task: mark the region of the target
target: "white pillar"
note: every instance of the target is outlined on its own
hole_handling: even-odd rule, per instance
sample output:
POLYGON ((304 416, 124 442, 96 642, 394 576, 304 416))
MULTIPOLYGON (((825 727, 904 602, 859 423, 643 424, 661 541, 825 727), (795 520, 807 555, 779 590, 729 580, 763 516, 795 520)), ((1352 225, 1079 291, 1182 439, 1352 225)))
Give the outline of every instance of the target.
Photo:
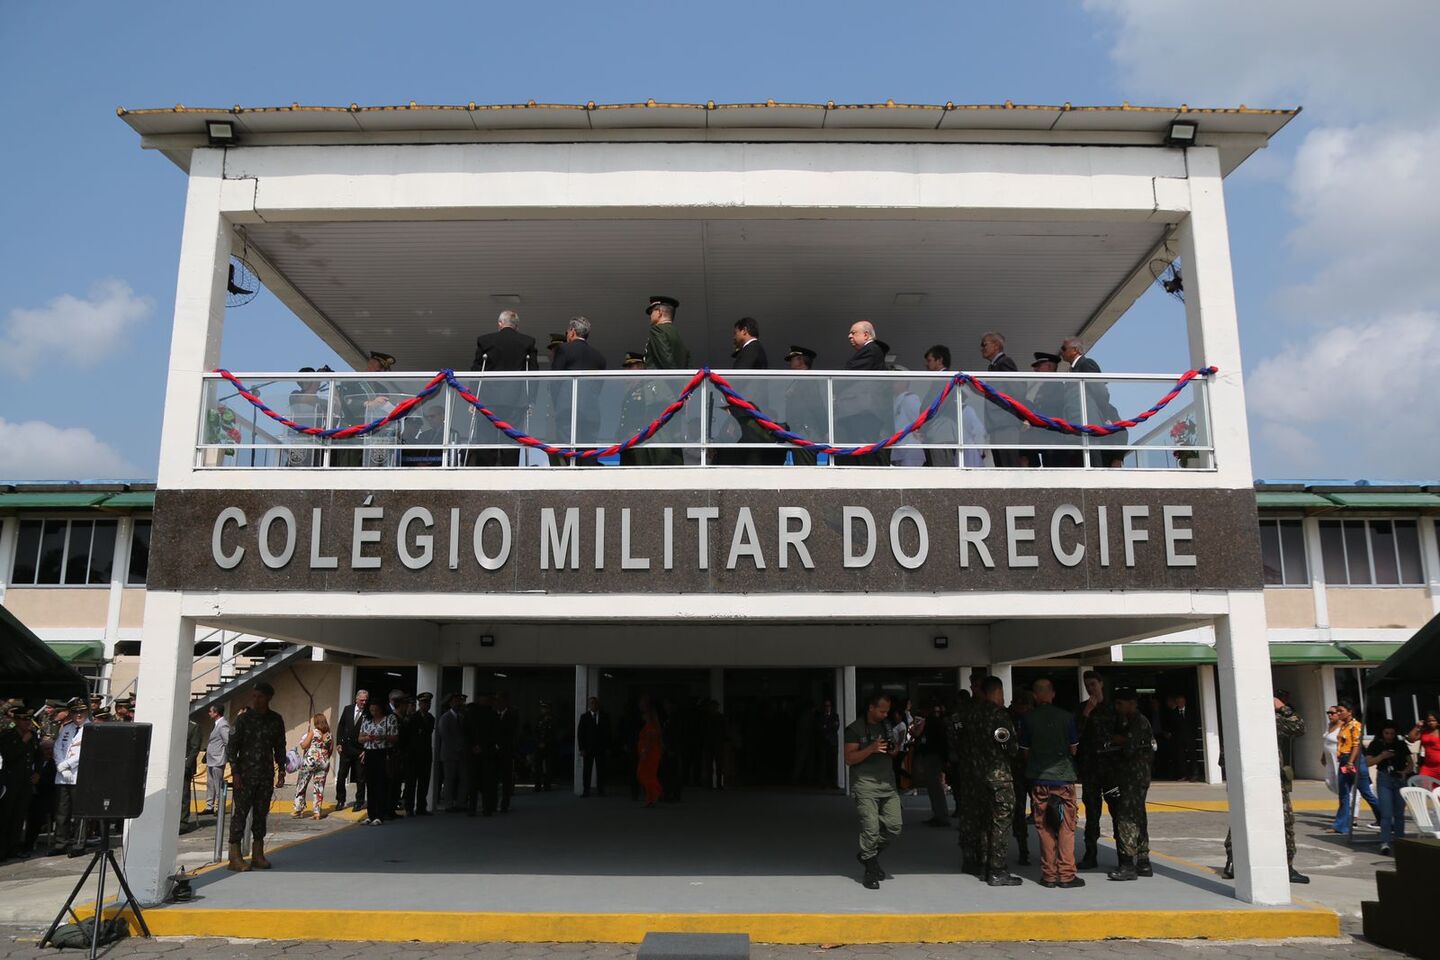
MULTIPOLYGON (((128 516, 118 518, 115 543, 112 551, 111 574, 107 597, 107 611, 103 643, 104 647, 101 689, 106 696, 113 698, 117 692, 110 688, 116 644, 119 634, 123 593, 128 577, 131 537, 133 529, 133 519, 128 516)), ((0 563, 10 555, 0 551, 0 563)))
POLYGON ((1320 534, 1319 521, 1315 516, 1302 519, 1302 529, 1305 541, 1307 564, 1309 571, 1316 627, 1321 628, 1329 628, 1327 585, 1325 577, 1320 534))
MULTIPOLYGON (((1339 699, 1336 675, 1336 667, 1329 665, 1322 665, 1320 678, 1322 690, 1322 698, 1326 707, 1337 704, 1339 699)), ((1323 735, 1324 731, 1318 731, 1323 735)))
POLYGON ((724 668, 718 667, 711 667, 709 673, 709 698, 719 703, 722 714, 725 708, 724 668))
POLYGON ((1012 684, 1012 664, 1008 663, 1001 663, 988 666, 989 675, 1000 678, 1004 686, 1004 694, 1008 703, 1014 700, 1014 690, 1012 684))
POLYGON ((1218 784, 1223 780, 1220 762, 1221 749, 1219 715, 1215 692, 1215 668, 1207 663, 1196 667, 1200 715, 1202 726, 1203 758, 1206 784, 1218 784))
MULTIPOLYGON (((221 684, 234 678, 237 673, 236 652, 240 645, 240 638, 244 635, 218 630, 220 663, 218 672, 221 684)), ((352 667, 351 676, 351 687, 347 696, 341 700, 342 704, 351 702, 353 695, 353 685, 354 679, 352 667)))
POLYGON ((473 703, 477 693, 477 668, 472 665, 462 666, 461 685, 461 691, 469 703, 473 703))
POLYGON ((128 823, 126 833, 126 871, 134 893, 145 906, 158 903, 167 889, 167 878, 174 872, 184 775, 194 621, 182 617, 180 593, 151 591, 147 593, 144 620, 144 654, 140 666, 136 712, 140 721, 153 725, 142 816, 128 823))
POLYGON ((1212 419, 1211 436, 1215 449, 1217 486, 1251 489, 1253 482, 1236 309, 1227 224, 1218 151, 1212 147, 1194 147, 1186 150, 1191 212, 1179 225, 1178 236, 1184 275, 1186 312, 1191 364, 1196 368, 1214 364, 1220 372, 1207 385, 1212 419))
POLYGON ((974 669, 969 666, 960 666, 958 669, 958 676, 957 681, 959 690, 969 690, 974 669))
POLYGON ((158 469, 158 486, 163 489, 184 487, 195 466, 195 447, 204 397, 203 374, 218 366, 224 319, 226 284, 230 251, 230 228, 221 215, 224 150, 199 147, 192 151, 180 255, 158 469))
POLYGON ((0 602, 3 602, 12 570, 11 560, 14 555, 16 548, 15 542, 18 535, 19 517, 0 517, 0 602))
POLYGON ((338 685, 338 704, 341 709, 353 703, 356 692, 356 666, 352 663, 345 663, 340 666, 338 685))
POLYGON ((1084 681, 1085 674, 1092 669, 1083 665, 1077 668, 1077 681, 1079 689, 1079 702, 1083 703, 1088 699, 1089 694, 1084 681))
POLYGON ((839 739, 840 758, 839 762, 841 783, 838 785, 848 793, 848 768, 844 762, 844 728, 859 716, 859 707, 856 674, 856 666, 843 666, 842 671, 840 714, 841 729, 839 739))
POLYGON ((1215 624, 1222 715, 1227 738, 1226 751, 1227 794, 1238 899, 1249 902, 1274 905, 1291 902, 1284 838, 1277 743, 1263 595, 1259 590, 1229 593, 1229 615, 1218 617, 1215 624))
POLYGON ((570 735, 574 744, 573 755, 574 768, 572 782, 573 792, 577 797, 583 793, 585 786, 583 774, 583 759, 578 740, 578 726, 580 718, 586 711, 590 694, 590 668, 585 665, 576 665, 574 676, 574 708, 571 720, 570 735))
POLYGON ((844 728, 848 723, 845 703, 847 674, 845 667, 835 667, 834 672, 834 686, 835 696, 832 704, 839 722, 837 737, 836 779, 835 786, 842 791, 847 788, 847 775, 844 760, 844 728))
MULTIPOLYGON (((1440 615, 1440 546, 1437 542, 1436 522, 1428 517, 1421 517, 1418 522, 1424 575, 1431 599, 1432 611, 1440 615)), ((0 550, 0 558, 9 555, 0 550)))

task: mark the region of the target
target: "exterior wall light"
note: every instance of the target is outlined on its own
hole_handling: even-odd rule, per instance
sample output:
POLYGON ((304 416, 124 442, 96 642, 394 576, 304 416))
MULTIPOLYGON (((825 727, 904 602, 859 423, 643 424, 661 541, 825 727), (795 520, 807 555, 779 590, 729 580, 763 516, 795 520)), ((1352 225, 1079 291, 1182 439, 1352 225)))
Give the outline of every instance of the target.
POLYGON ((495 647, 495 639, 493 635, 487 635, 481 635, 480 642, 481 647, 495 647))
POLYGON ((1195 146, 1198 128, 1196 123, 1188 121, 1173 121, 1170 126, 1166 136, 1166 142, 1167 146, 1186 147, 1195 146))
POLYGON ((233 123, 226 121, 207 121, 206 130, 210 145, 215 146, 224 146, 233 145, 235 141, 235 136, 233 123))
POLYGON ((946 636, 935 636, 933 639, 933 644, 936 649, 947 649, 949 644, 948 637, 946 636))

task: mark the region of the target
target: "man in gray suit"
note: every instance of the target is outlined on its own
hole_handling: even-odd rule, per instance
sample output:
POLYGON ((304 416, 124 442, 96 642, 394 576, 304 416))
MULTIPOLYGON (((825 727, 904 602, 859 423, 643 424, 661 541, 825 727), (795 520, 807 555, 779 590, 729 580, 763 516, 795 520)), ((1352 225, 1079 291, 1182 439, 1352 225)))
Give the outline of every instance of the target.
MULTIPOLYGON (((1118 419, 1118 411, 1111 401, 1108 388, 1104 380, 1087 380, 1084 385, 1087 418, 1090 423, 1099 424, 1118 419)), ((1103 372, 1097 362, 1084 354, 1085 344, 1078 336, 1063 339, 1059 353, 1062 359, 1069 364, 1072 373, 1097 374, 1103 372)), ((1121 450, 1091 450, 1091 466, 1104 467, 1123 467, 1128 452, 1121 450)), ((1091 438, 1091 446, 1102 445, 1122 446, 1128 443, 1128 430, 1122 429, 1106 437, 1091 438)))
POLYGON ((224 775, 227 748, 231 733, 231 725, 224 715, 224 707, 218 704, 212 704, 207 710, 213 725, 208 738, 205 755, 205 761, 207 770, 206 813, 214 813, 219 802, 224 775))

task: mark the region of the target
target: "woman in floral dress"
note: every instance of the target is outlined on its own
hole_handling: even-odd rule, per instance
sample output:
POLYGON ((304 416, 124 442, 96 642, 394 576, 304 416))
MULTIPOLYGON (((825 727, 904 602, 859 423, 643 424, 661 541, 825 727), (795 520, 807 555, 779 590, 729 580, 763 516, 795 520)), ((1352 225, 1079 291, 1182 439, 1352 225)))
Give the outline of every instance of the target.
POLYGON ((313 819, 323 819, 323 796, 334 742, 324 713, 317 713, 312 718, 311 725, 299 746, 302 758, 297 775, 293 818, 301 818, 305 810, 307 789, 313 788, 314 808, 313 819))

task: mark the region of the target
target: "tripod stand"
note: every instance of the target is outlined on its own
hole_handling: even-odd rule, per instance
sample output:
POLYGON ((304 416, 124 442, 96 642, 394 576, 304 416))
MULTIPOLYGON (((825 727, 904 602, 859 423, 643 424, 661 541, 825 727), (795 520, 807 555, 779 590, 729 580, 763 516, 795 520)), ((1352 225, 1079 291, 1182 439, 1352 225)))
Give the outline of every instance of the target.
POLYGON ((40 943, 42 948, 50 944, 56 931, 67 914, 78 924, 80 920, 71 907, 95 867, 101 866, 98 877, 89 958, 95 960, 97 954, 100 928, 104 918, 104 901, 107 869, 112 870, 121 887, 125 897, 115 915, 117 922, 128 905, 134 914, 143 935, 148 938, 151 934, 138 902, 131 891, 125 876, 110 847, 110 819, 101 819, 101 844, 40 943))

